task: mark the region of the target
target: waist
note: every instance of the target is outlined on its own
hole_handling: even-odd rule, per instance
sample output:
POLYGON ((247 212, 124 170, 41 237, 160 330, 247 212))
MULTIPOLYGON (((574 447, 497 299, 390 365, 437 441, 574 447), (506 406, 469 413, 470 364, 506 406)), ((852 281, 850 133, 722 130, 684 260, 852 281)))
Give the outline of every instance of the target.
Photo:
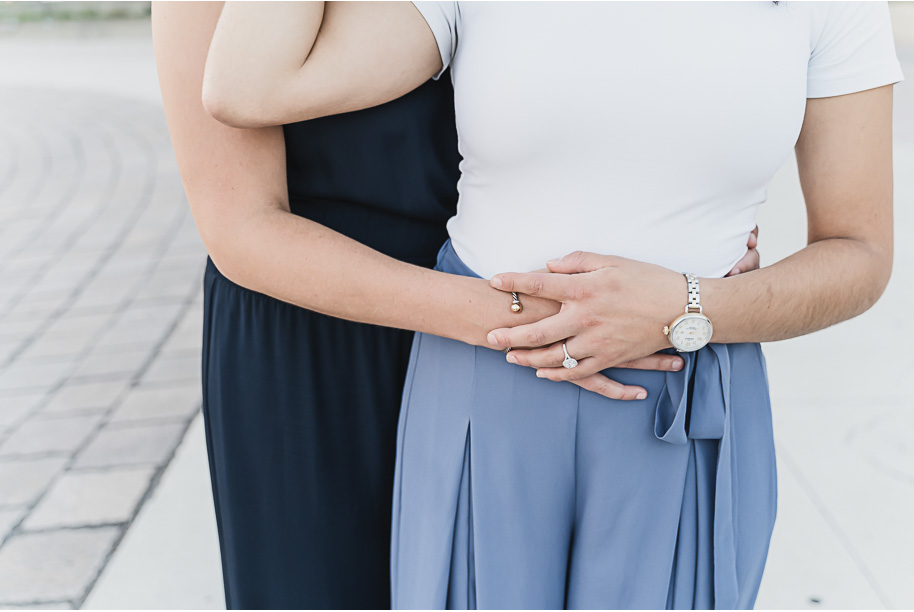
POLYGON ((658 265, 679 272, 692 272, 703 277, 723 277, 746 252, 746 243, 756 220, 757 204, 711 201, 678 207, 648 200, 637 206, 620 207, 611 203, 579 202, 545 204, 543 199, 517 198, 499 192, 497 199, 471 192, 466 197, 462 191, 457 215, 448 221, 448 233, 456 252, 465 263, 480 276, 487 278, 502 272, 526 272, 544 268, 547 261, 578 250, 622 257, 658 265))

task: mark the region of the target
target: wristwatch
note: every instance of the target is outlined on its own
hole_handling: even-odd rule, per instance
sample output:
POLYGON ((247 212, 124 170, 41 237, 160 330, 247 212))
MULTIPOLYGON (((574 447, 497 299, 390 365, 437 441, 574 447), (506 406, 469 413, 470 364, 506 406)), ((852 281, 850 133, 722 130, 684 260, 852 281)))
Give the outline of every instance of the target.
POLYGON ((709 318, 702 313, 702 307, 700 303, 700 290, 698 277, 691 273, 684 274, 688 283, 688 303, 685 308, 685 314, 679 316, 668 326, 664 327, 663 332, 668 338, 672 346, 679 352, 694 352, 707 345, 710 341, 713 331, 713 327, 709 318))

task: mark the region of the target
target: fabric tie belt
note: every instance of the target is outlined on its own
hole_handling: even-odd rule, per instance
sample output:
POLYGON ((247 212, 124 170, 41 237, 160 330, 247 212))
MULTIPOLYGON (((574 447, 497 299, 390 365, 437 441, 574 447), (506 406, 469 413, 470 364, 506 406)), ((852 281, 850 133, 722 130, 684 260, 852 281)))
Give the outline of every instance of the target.
POLYGON ((659 440, 676 445, 686 445, 690 440, 705 439, 719 439, 714 508, 713 537, 715 609, 734 609, 739 601, 739 589, 737 577, 733 473, 730 433, 731 362, 727 345, 709 344, 702 350, 692 353, 680 353, 685 365, 679 372, 665 372, 665 383, 658 396, 655 412, 654 434, 659 440), (689 407, 689 382, 694 373, 693 401, 689 407))

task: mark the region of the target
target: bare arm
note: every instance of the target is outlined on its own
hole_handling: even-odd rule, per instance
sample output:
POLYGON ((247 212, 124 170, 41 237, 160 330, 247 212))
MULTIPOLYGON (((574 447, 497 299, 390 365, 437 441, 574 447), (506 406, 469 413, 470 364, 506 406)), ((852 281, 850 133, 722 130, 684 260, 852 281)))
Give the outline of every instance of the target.
POLYGON ((228 2, 215 33, 206 63, 203 96, 205 108, 221 122, 238 127, 258 127, 288 123, 370 107, 395 99, 424 83, 441 68, 441 60, 434 35, 412 2, 228 2))
MULTIPOLYGON (((153 3, 153 30, 155 50, 167 120, 187 196, 204 244, 220 271, 236 283, 293 304, 346 319, 430 333, 484 346, 487 330, 516 322, 531 322, 557 312, 559 304, 545 299, 525 298, 521 315, 510 312, 510 297, 490 288, 487 281, 431 271, 394 260, 327 228, 290 213, 286 183, 284 141, 281 127, 243 130, 226 127, 207 115, 200 98, 206 51, 221 10, 221 3, 153 3)), ((643 389, 621 385, 600 375, 577 381, 582 387, 615 398, 633 398, 643 389)), ((668 356, 648 356, 632 366, 644 369, 679 369, 682 360, 668 356)))
POLYGON ((188 198, 205 246, 221 272, 243 286, 316 311, 351 320, 431 333, 483 345, 488 327, 499 321, 506 325, 514 319, 532 321, 558 309, 544 300, 525 300, 525 312, 517 316, 509 311, 510 298, 488 287, 486 281, 439 273, 392 259, 342 235, 289 212, 285 170, 284 140, 281 128, 240 130, 223 126, 208 115, 199 101, 206 50, 222 6, 217 3, 154 3, 153 32, 160 82, 170 131, 188 198))
MULTIPOLYGON (((773 341, 804 335, 858 315, 873 305, 881 295, 891 274, 893 246, 892 214, 893 194, 892 167, 892 85, 844 96, 808 100, 805 120, 796 150, 808 217, 808 247, 771 266, 721 279, 701 279, 702 305, 714 324, 714 341, 723 343, 773 341)), ((512 353, 510 359, 532 367, 545 368, 542 375, 553 380, 570 380, 628 360, 630 355, 670 347, 660 330, 684 309, 687 283, 679 273, 640 262, 589 253, 574 253, 548 266, 554 275, 500 274, 491 280, 504 291, 521 291, 564 302, 562 313, 533 324, 494 330, 490 336, 493 346, 518 345, 548 345, 569 337, 569 353, 587 357, 575 370, 554 369, 562 355, 560 346, 512 353)))
POLYGON ((715 337, 720 324, 720 342, 781 340, 813 332, 859 315, 871 307, 883 293, 892 271, 893 241, 892 85, 879 88, 843 96, 808 100, 803 127, 796 148, 801 183, 806 203, 808 223, 808 247, 774 265, 739 278, 701 281, 707 288, 708 310, 715 315, 715 337))

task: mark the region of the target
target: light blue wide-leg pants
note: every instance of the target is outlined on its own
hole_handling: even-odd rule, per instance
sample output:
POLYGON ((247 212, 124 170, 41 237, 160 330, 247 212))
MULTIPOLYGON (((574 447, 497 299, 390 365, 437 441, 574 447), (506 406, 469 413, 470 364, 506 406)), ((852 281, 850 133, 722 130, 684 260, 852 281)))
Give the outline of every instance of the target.
MULTIPOLYGON (((649 391, 647 400, 623 402, 605 398, 570 384, 537 379, 534 370, 506 363, 503 353, 434 336, 416 334, 400 417, 392 538, 392 604, 394 608, 678 608, 751 609, 759 587, 776 510, 776 474, 769 399, 764 359, 758 344, 714 345, 684 356, 686 367, 677 373, 611 369, 606 375, 625 384, 641 385, 649 391)), ((447 243, 440 253, 438 269, 455 274, 473 275, 447 243)))

